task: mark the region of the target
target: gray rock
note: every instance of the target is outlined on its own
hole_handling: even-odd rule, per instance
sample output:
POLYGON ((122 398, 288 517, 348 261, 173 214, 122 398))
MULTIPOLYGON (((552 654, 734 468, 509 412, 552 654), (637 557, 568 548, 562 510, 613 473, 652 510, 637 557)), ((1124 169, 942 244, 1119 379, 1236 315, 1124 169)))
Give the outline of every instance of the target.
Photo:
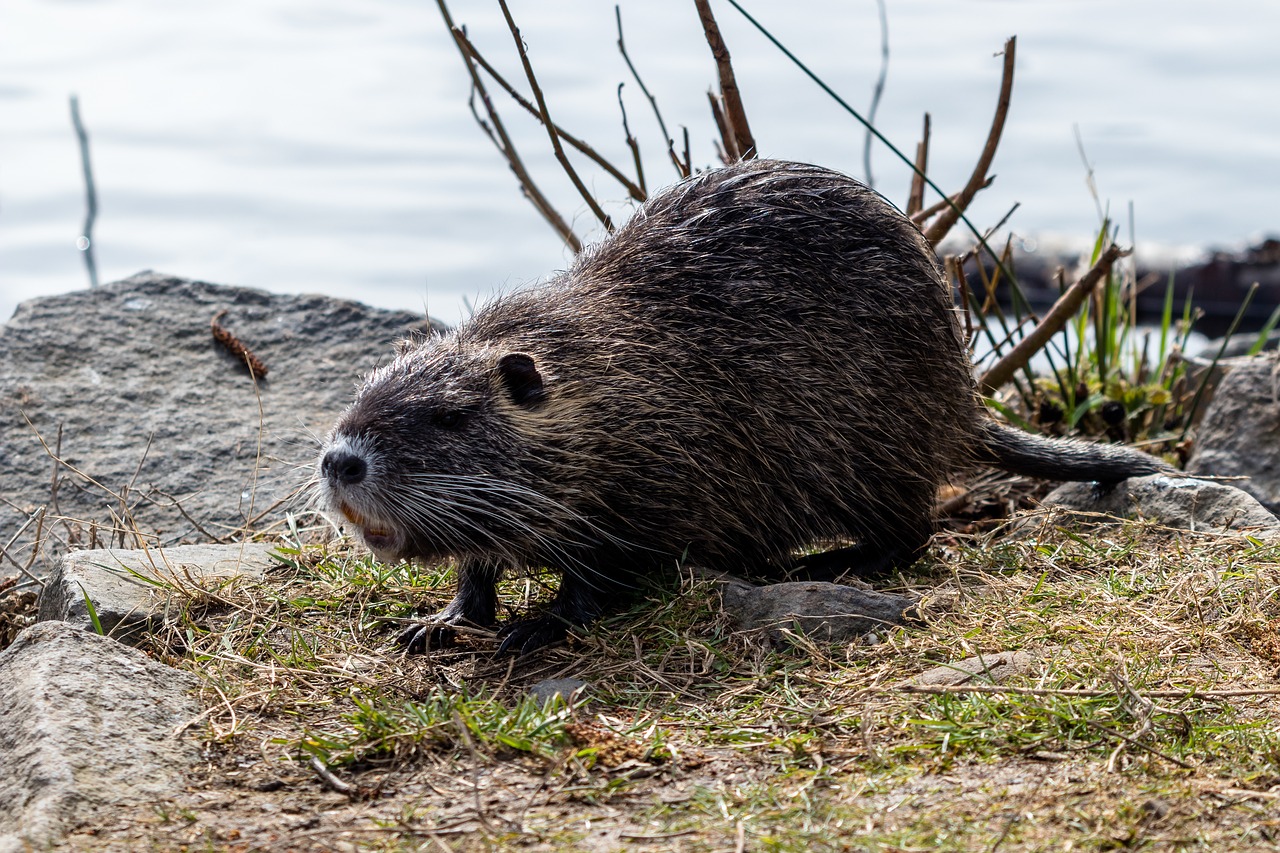
POLYGON ((920 686, 951 686, 978 683, 999 683, 1029 670, 1037 658, 1028 652, 1020 651, 992 653, 959 660, 931 668, 912 679, 908 684, 920 686))
POLYGON ((756 587, 739 579, 721 580, 724 607, 744 630, 765 630, 774 643, 787 644, 789 633, 801 634, 822 642, 845 643, 856 641, 879 629, 903 623, 905 610, 915 604, 917 599, 909 596, 884 593, 838 584, 819 582, 787 582, 756 587))
POLYGON ((304 481, 321 437, 351 398, 356 379, 391 355, 393 341, 425 326, 424 315, 371 308, 358 303, 311 295, 283 295, 146 273, 100 288, 23 302, 0 332, 0 527, 6 540, 43 506, 48 509, 42 522, 32 522, 8 551, 15 560, 27 562, 40 528, 45 562, 73 547, 137 546, 133 528, 166 544, 219 540, 244 527, 259 529, 279 520, 304 481), (221 323, 266 363, 270 373, 255 386, 246 368, 212 339, 210 319, 225 309, 221 323), (56 466, 50 454, 58 453, 68 466, 56 466))
POLYGON ((107 635, 131 644, 148 631, 158 630, 165 617, 174 587, 190 589, 196 584, 243 575, 261 577, 270 566, 278 563, 270 557, 272 547, 260 542, 232 545, 196 545, 146 550, 105 549, 76 551, 62 556, 40 595, 38 621, 61 621, 88 630, 94 630, 86 600, 92 603, 100 624, 107 635))
POLYGON ((1280 364, 1274 354, 1255 356, 1232 369, 1221 382, 1197 430, 1195 449, 1186 467, 1190 473, 1207 476, 1244 476, 1250 478, 1239 482, 1239 487, 1252 495, 1273 512, 1280 510, 1280 364))
POLYGON ((587 682, 573 678, 552 678, 541 681, 529 688, 528 694, 540 703, 545 704, 553 698, 558 696, 567 703, 572 703, 575 693, 588 687, 587 682))
POLYGON ((26 629, 0 657, 0 819, 0 853, 45 848, 101 809, 168 798, 183 784, 183 773, 200 759, 197 742, 179 729, 200 713, 192 694, 193 680, 120 643, 59 622, 45 622, 26 629))
POLYGON ((1225 484, 1185 477, 1152 475, 1127 480, 1105 488, 1092 483, 1067 483, 1052 491, 1043 501, 1044 506, 1063 508, 1075 512, 1099 513, 1126 518, 1140 517, 1157 521, 1165 526, 1205 532, 1237 531, 1263 537, 1280 535, 1280 520, 1252 497, 1241 490, 1225 484))

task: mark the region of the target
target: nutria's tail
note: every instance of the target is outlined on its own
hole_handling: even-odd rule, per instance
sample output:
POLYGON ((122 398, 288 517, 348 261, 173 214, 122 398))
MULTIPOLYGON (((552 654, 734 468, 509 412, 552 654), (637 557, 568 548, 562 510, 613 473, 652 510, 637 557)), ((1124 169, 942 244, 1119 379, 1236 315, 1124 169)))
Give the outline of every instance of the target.
POLYGON ((1093 443, 1070 439, 1045 438, 985 418, 981 425, 977 461, 1016 473, 1051 480, 1095 481, 1109 483, 1132 477, 1160 473, 1177 473, 1176 469, 1154 456, 1120 445, 1093 443))

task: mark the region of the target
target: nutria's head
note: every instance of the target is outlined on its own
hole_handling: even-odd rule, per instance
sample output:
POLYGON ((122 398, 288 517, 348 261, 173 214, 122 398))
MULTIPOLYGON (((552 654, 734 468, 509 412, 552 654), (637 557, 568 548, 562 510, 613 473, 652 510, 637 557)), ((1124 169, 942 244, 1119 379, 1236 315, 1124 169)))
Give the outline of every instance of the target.
POLYGON ((532 355, 491 344, 463 344, 456 335, 444 335, 403 349, 395 360, 371 373, 328 437, 318 462, 322 504, 335 520, 353 526, 366 544, 383 560, 510 550, 529 536, 527 517, 548 513, 547 498, 525 484, 531 454, 524 426, 547 406, 550 378, 532 355))

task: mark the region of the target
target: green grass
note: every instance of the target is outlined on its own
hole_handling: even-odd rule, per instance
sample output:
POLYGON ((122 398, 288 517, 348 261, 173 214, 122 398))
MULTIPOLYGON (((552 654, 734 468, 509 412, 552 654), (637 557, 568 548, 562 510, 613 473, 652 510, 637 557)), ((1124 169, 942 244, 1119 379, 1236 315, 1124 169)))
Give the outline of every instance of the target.
MULTIPOLYGON (((320 788, 306 763, 313 755, 368 796, 345 807, 345 831, 365 833, 362 849, 410 850, 438 830, 451 849, 590 845, 601 836, 681 850, 777 850, 1008 849, 1104 849, 1188 839, 1184 848, 1221 849, 1267 843, 1257 815, 1280 784, 1280 708, 1274 695, 1217 695, 1211 691, 1269 687, 1280 660, 1280 549, 1238 537, 1171 536, 1148 524, 1039 531, 1019 539, 939 547, 900 583, 922 595, 920 622, 889 631, 878 645, 770 647, 763 637, 737 632, 708 581, 686 576, 678 588, 658 588, 570 644, 521 659, 493 659, 494 640, 476 634, 429 656, 405 656, 393 645, 399 619, 442 606, 452 594, 448 567, 383 566, 341 550, 293 549, 289 561, 264 580, 222 586, 214 598, 193 589, 175 631, 155 638, 155 653, 200 676, 208 715, 201 723, 216 780, 249 773, 293 780, 284 801, 320 788), (1030 668, 987 692, 917 693, 901 689, 920 673, 953 660, 1017 650, 1030 654, 1030 668), (552 676, 581 678, 590 690, 573 705, 529 700, 528 686, 552 676)), ((502 595, 517 613, 547 593, 549 579, 504 582, 502 595)), ((169 812, 195 815, 169 825, 219 826, 226 814, 179 802, 169 812)))

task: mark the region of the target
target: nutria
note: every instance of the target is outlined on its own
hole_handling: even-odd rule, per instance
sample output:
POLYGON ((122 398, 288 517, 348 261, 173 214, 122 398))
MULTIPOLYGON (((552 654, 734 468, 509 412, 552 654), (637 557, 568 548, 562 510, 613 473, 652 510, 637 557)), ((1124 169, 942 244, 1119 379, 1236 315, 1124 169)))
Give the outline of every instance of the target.
POLYGON ((1048 479, 1112 481, 1171 469, 1160 460, 1127 448, 1037 437, 992 421, 980 403, 951 295, 930 247, 913 225, 878 194, 845 175, 811 165, 755 160, 699 174, 653 196, 622 228, 579 257, 570 270, 534 288, 497 297, 454 332, 404 346, 395 360, 371 373, 329 437, 320 462, 322 498, 334 516, 352 523, 381 559, 457 557, 457 597, 432 621, 408 629, 400 639, 414 651, 448 639, 450 625, 494 625, 497 581, 506 569, 545 565, 563 574, 559 591, 543 615, 508 625, 501 649, 528 650, 563 638, 567 627, 588 624, 639 579, 686 560, 705 569, 744 572, 797 569, 822 577, 853 570, 877 571, 914 562, 929 541, 936 490, 956 470, 981 463, 1048 479), (856 544, 797 561, 799 549, 852 541, 856 544))

